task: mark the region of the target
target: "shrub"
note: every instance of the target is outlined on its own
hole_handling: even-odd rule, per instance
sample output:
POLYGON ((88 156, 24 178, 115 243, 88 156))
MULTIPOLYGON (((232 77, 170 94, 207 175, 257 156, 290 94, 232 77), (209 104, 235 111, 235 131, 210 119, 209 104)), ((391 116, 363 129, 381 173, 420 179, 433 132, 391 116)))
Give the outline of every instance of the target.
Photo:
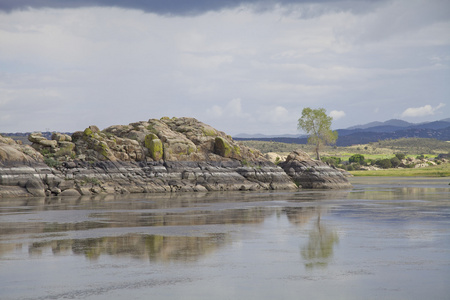
POLYGON ((43 148, 39 150, 42 155, 45 156, 50 156, 52 154, 50 150, 51 149, 45 148, 43 148))
POLYGON ((353 155, 349 158, 349 162, 352 163, 359 163, 359 164, 363 163, 365 158, 364 157, 363 155, 359 154, 355 154, 353 155))
POLYGON ((44 159, 44 163, 48 166, 52 168, 55 168, 59 166, 60 164, 60 162, 59 162, 52 157, 45 157, 44 159))
POLYGON ((390 159, 381 159, 376 161, 376 165, 384 169, 387 169, 392 167, 392 165, 390 159))
POLYGON ((71 156, 72 158, 73 154, 73 150, 72 152, 73 147, 63 147, 65 148, 61 148, 54 154, 58 157, 63 156, 71 156))
POLYGON ((367 166, 370 166, 375 164, 375 160, 371 159, 365 159, 363 164, 367 166))
POLYGON ((351 165, 354 170, 360 170, 361 169, 361 165, 358 163, 355 163, 351 164, 351 165))
POLYGON ((330 165, 335 166, 339 165, 341 162, 341 158, 335 157, 321 157, 322 162, 324 162, 330 165))
POLYGON ((395 168, 399 166, 401 163, 400 159, 398 157, 394 157, 390 159, 391 165, 391 166, 395 168))
POLYGON ((395 156, 397 159, 401 160, 405 159, 406 155, 403 153, 396 153, 395 156))

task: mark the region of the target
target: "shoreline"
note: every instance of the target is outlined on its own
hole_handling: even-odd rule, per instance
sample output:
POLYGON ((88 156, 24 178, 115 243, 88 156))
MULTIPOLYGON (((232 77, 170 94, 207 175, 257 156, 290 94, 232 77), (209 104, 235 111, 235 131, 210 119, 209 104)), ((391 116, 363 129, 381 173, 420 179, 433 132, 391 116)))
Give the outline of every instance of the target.
POLYGON ((349 171, 349 173, 356 177, 367 177, 371 176, 376 177, 432 177, 436 178, 443 177, 450 177, 450 164, 446 163, 441 165, 429 167, 419 168, 413 168, 409 169, 405 168, 401 169, 397 168, 374 170, 365 170, 349 171))

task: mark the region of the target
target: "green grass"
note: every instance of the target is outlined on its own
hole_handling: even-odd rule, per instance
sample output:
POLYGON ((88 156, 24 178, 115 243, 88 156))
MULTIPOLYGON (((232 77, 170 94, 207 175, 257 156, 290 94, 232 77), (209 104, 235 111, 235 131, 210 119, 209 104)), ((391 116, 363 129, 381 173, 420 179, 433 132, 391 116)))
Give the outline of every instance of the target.
POLYGON ((401 169, 387 169, 372 171, 366 171, 362 170, 358 171, 350 171, 350 173, 355 176, 382 176, 405 177, 411 176, 424 177, 450 177, 450 163, 449 163, 439 165, 421 168, 401 169))

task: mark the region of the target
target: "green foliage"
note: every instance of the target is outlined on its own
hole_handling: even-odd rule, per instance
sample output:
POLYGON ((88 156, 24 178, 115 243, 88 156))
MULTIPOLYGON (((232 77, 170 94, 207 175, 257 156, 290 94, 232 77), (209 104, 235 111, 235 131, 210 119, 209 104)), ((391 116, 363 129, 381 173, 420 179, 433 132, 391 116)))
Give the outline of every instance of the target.
POLYGON ((52 168, 56 168, 56 167, 60 166, 60 162, 59 162, 52 157, 45 157, 44 159, 44 163, 48 166, 52 168))
POLYGON ((402 160, 406 158, 406 155, 403 153, 396 153, 395 156, 397 158, 400 160, 402 160))
POLYGON ((335 157, 331 156, 333 157, 321 157, 322 162, 324 162, 330 165, 334 166, 338 166, 342 162, 341 158, 335 157))
POLYGON ((252 165, 245 159, 244 158, 241 162, 243 166, 248 166, 249 167, 252 165))
POLYGON ((60 148, 55 154, 56 157, 67 156, 74 157, 75 153, 72 151, 73 147, 63 147, 65 148, 60 148))
POLYGON ((401 163, 401 162, 399 158, 395 156, 396 157, 394 157, 390 159, 391 165, 394 168, 398 167, 401 163))
POLYGON ((370 171, 353 171, 352 174, 356 176, 399 176, 401 177, 406 176, 410 176, 423 177, 421 176, 430 177, 450 177, 450 163, 443 163, 442 165, 422 168, 411 168, 393 169, 370 171))
POLYGON ((320 158, 319 151, 323 145, 330 144, 334 144, 337 139, 337 132, 331 130, 332 117, 326 115, 326 110, 323 108, 315 109, 307 108, 302 109, 302 115, 298 122, 298 129, 303 129, 306 133, 310 135, 308 139, 308 143, 315 145, 315 150, 318 161, 320 158))
POLYGON ((43 148, 39 151, 43 156, 47 156, 52 155, 50 151, 51 150, 47 148, 43 148))
POLYGON ((356 154, 352 155, 349 159, 349 162, 352 163, 358 163, 360 164, 364 162, 365 158, 362 154, 356 154))
POLYGON ((363 165, 370 166, 374 165, 376 161, 377 160, 371 159, 365 159, 363 165))
POLYGON ((380 167, 380 168, 387 169, 392 167, 392 164, 390 159, 381 159, 376 161, 376 165, 380 167))
POLYGON ((388 140, 379 141, 379 146, 383 148, 391 147, 397 151, 407 154, 427 153, 434 154, 441 153, 445 153, 449 152, 450 144, 447 142, 429 138, 403 138, 394 140, 386 139, 388 140))
POLYGON ((93 177, 85 177, 81 183, 83 185, 89 184, 96 185, 101 185, 101 181, 97 178, 93 177))

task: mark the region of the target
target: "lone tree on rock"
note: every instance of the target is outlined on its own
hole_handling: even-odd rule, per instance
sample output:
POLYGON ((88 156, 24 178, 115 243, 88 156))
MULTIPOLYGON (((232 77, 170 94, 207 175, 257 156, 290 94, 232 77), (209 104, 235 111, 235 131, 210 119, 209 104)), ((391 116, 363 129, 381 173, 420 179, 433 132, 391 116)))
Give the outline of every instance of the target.
POLYGON ((333 117, 327 116, 325 108, 314 109, 308 108, 304 108, 302 111, 302 115, 298 122, 298 129, 303 129, 308 135, 309 133, 308 143, 315 145, 315 149, 317 160, 320 160, 320 156, 319 151, 323 145, 329 144, 333 144, 337 141, 338 133, 330 129, 332 120, 333 117))

